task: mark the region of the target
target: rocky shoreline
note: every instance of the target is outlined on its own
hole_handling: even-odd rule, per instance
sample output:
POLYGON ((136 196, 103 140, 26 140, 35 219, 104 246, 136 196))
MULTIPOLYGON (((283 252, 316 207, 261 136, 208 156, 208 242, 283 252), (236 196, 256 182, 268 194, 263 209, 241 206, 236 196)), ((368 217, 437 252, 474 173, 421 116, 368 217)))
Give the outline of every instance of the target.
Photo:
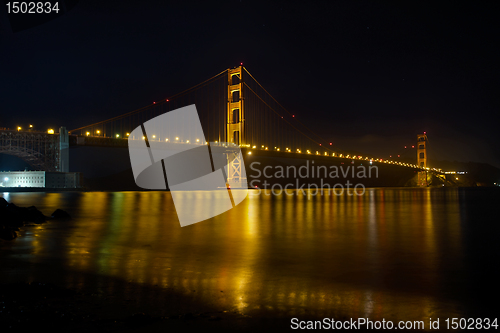
POLYGON ((68 213, 60 209, 56 209, 50 216, 46 216, 34 206, 26 207, 20 207, 12 203, 7 202, 4 198, 0 198, 0 239, 7 240, 12 240, 18 237, 21 226, 22 227, 35 224, 42 224, 49 220, 68 220, 72 218, 68 213))

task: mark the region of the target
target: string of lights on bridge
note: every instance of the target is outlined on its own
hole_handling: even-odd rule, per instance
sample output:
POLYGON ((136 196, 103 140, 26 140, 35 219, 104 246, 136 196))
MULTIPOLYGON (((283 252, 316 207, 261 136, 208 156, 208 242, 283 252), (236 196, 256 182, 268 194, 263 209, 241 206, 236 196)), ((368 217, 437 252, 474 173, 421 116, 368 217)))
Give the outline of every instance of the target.
MULTIPOLYGON (((268 145, 239 145, 240 148, 252 149, 247 152, 248 155, 252 155, 252 150, 270 151, 282 152, 296 154, 302 154, 322 156, 327 156, 346 159, 362 161, 367 161, 371 163, 375 162, 407 167, 423 170, 430 170, 447 174, 458 174, 454 171, 450 171, 444 172, 440 169, 432 168, 423 168, 411 163, 400 162, 387 159, 369 157, 358 155, 343 154, 334 152, 330 153, 326 152, 321 153, 317 150, 313 153, 310 149, 306 149, 304 153, 301 148, 297 148, 295 152, 286 146, 284 151, 279 147, 275 146, 270 150, 268 145)), ((172 140, 169 138, 165 138, 164 142, 174 142, 180 144, 186 144, 209 145, 206 140, 203 144, 203 140, 197 139, 193 143, 188 140, 184 141, 180 137, 176 137, 172 140)), ((85 133, 87 137, 102 137, 100 130, 96 130, 95 135, 91 135, 89 131, 85 133)), ((151 138, 148 138, 148 141, 156 141, 163 142, 163 139, 153 134, 151 138)), ((120 138, 120 134, 115 134, 115 139, 122 139, 129 140, 130 133, 126 133, 124 138, 120 138)), ((53 129, 48 129, 47 134, 53 134, 55 133, 53 129)), ((132 138, 132 140, 143 140, 147 139, 143 136, 142 138, 132 138)), ((22 131, 22 127, 18 126, 16 131, 22 131)), ((29 129, 33 130, 33 125, 29 124, 29 129)), ((214 144, 220 144, 216 140, 214 144)), ((414 144, 410 148, 415 149, 414 144)), ((403 147, 407 149, 408 145, 403 147)), ((400 157, 401 153, 397 155, 400 157)))
MULTIPOLYGON (((414 164, 395 161, 380 158, 366 157, 359 155, 354 155, 338 153, 334 152, 330 154, 327 152, 321 153, 318 151, 312 152, 309 148, 303 153, 301 149, 297 148, 296 152, 287 147, 286 146, 284 151, 279 147, 275 147, 271 149, 266 145, 260 145, 260 147, 256 145, 250 146, 252 145, 239 145, 240 148, 252 149, 247 152, 247 155, 252 155, 252 150, 283 152, 288 153, 313 155, 334 157, 362 161, 367 161, 371 163, 376 162, 401 166, 424 170, 432 170, 437 172, 441 172, 441 169, 431 168, 422 168, 414 164)), ((153 134, 151 138, 148 138, 148 141, 167 142, 165 143, 174 142, 180 144, 208 145, 207 141, 204 142, 199 139, 194 140, 197 142, 190 142, 190 140, 184 141, 178 137, 175 137, 173 141, 169 138, 162 139, 153 134)), ((132 140, 146 140, 146 136, 142 136, 142 138, 137 138, 133 137, 132 140)), ((220 144, 217 140, 210 145, 220 144)), ((126 133, 127 139, 130 140, 129 135, 131 133, 126 133)), ((115 138, 119 139, 121 135, 116 134, 115 138)), ((226 143, 221 146, 227 147, 226 143)), ((87 135, 91 135, 88 131, 87 135)))

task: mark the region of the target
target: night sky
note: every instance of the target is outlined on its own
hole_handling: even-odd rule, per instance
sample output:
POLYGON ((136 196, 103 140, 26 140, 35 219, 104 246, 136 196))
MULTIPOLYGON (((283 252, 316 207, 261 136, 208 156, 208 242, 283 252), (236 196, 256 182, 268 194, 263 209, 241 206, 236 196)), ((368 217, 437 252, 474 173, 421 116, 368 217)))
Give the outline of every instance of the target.
POLYGON ((4 4, 0 13, 0 127, 13 128, 33 123, 38 130, 63 126, 72 129, 128 112, 179 92, 241 62, 287 109, 340 149, 351 149, 384 157, 402 152, 404 145, 415 144, 417 134, 426 131, 429 138, 431 159, 485 162, 500 167, 498 118, 500 102, 499 5, 458 2, 442 5, 420 1, 389 4, 356 1, 338 2, 283 1, 270 3, 249 1, 207 2, 80 1, 63 15, 40 25, 17 31, 11 25, 4 4))

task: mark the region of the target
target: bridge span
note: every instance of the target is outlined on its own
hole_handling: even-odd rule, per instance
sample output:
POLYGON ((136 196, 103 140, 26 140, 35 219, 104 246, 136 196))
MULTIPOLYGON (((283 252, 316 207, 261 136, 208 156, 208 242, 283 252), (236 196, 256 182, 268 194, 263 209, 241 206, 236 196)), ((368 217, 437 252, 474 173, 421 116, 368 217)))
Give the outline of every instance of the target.
MULTIPOLYGON (((240 147, 246 160, 258 157, 296 160, 311 159, 339 165, 349 164, 389 166, 406 169, 411 172, 418 172, 422 175, 430 171, 439 173, 441 171, 428 168, 426 163, 417 163, 416 155, 414 164, 370 156, 352 155, 336 147, 333 142, 329 142, 319 135, 317 130, 311 129, 294 113, 290 112, 267 91, 244 66, 238 66, 223 71, 209 79, 181 92, 136 110, 118 115, 115 117, 68 131, 62 126, 57 133, 0 129, 0 152, 17 156, 29 163, 35 170, 58 171, 66 172, 70 170, 69 163, 69 146, 75 155, 71 157, 72 171, 83 172, 87 178, 92 170, 78 170, 79 166, 83 163, 95 165, 97 171, 99 164, 113 164, 104 154, 101 159, 88 155, 84 161, 78 157, 79 153, 86 151, 101 151, 105 148, 114 147, 118 149, 128 147, 128 139, 141 140, 145 138, 129 138, 131 132, 145 122, 167 112, 194 104, 197 109, 204 136, 196 139, 196 143, 202 145, 208 142, 227 142, 240 147)), ((154 134, 147 139, 179 144, 187 143, 181 134, 170 137, 161 137, 154 134)), ((236 168, 230 167, 243 161, 228 158, 229 171, 228 178, 232 178, 236 168)), ((130 165, 130 160, 119 157, 121 165, 130 165)))

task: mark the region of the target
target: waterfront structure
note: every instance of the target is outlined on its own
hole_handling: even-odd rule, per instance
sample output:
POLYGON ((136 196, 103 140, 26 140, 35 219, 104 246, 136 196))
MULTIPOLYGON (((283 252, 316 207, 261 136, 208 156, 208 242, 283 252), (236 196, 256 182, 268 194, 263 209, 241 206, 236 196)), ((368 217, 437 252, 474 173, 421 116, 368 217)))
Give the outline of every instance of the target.
POLYGON ((29 130, 23 130, 19 125, 16 130, 4 128, 0 129, 0 153, 19 157, 30 165, 32 169, 59 172, 69 172, 69 138, 67 129, 60 126, 59 133, 55 133, 52 128, 45 132, 32 130, 32 124, 29 130))

